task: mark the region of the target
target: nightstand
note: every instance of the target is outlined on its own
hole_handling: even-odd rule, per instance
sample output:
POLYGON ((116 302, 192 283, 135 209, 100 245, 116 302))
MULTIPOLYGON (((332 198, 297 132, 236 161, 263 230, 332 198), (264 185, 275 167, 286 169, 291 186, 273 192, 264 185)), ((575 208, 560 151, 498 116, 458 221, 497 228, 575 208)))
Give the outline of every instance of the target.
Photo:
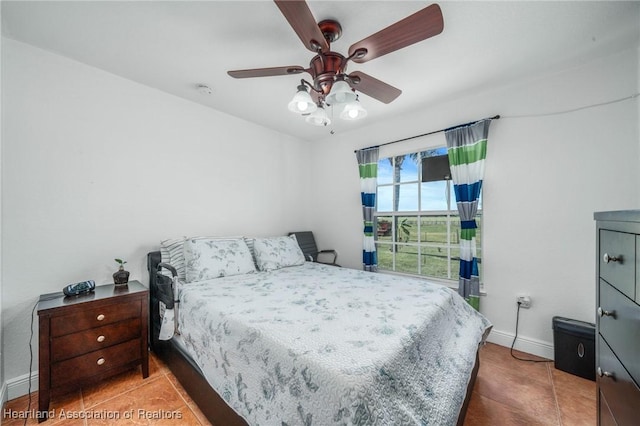
MULTIPOLYGON (((148 289, 137 281, 130 281, 126 287, 118 287, 111 285, 96 286, 95 291, 80 296, 66 297, 62 295, 42 295, 38 304, 39 327, 39 400, 38 409, 42 415, 47 412, 52 395, 63 394, 88 384, 94 383, 137 366, 141 365, 143 378, 147 378, 149 373, 147 340, 148 330, 148 289)), ((41 417, 40 421, 47 420, 41 417)))

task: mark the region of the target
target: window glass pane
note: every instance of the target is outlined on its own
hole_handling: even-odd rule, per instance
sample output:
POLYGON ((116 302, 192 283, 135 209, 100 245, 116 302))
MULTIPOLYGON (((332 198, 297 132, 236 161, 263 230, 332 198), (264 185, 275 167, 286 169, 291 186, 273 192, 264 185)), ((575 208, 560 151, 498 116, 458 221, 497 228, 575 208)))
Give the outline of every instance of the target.
POLYGON ((392 242, 392 231, 393 221, 392 217, 388 216, 377 216, 377 241, 385 241, 392 242))
POLYGON ((447 250, 446 246, 437 246, 433 247, 429 246, 422 246, 421 249, 422 256, 421 257, 421 275, 445 279, 449 278, 448 273, 449 269, 448 268, 447 250))
POLYGON ((423 158, 428 157, 439 156, 447 154, 447 148, 445 147, 440 147, 438 148, 430 149, 423 151, 420 152, 420 157, 423 158))
POLYGON ((460 240, 460 224, 459 215, 455 214, 457 215, 451 215, 450 218, 451 239, 450 243, 453 244, 458 245, 460 240))
MULTIPOLYGON (((446 187, 447 183, 444 181, 427 182, 421 183, 421 211, 447 211, 446 192, 446 187)), ((453 203, 451 208, 455 208, 455 196, 452 194, 453 203)))
POLYGON ((395 157, 396 164, 395 167, 399 169, 399 173, 400 177, 399 182, 418 181, 418 168, 419 163, 417 154, 407 154, 407 155, 395 157))
POLYGON ((376 201, 376 205, 377 211, 382 212, 386 212, 393 211, 393 186, 378 186, 377 191, 376 201))
POLYGON ((414 242, 418 242, 418 229, 417 218, 414 216, 399 216, 395 218, 396 222, 396 241, 401 243, 414 242))
POLYGON ((400 244, 397 245, 397 250, 395 254, 396 258, 396 271, 399 272, 413 274, 418 274, 418 248, 414 246, 411 246, 400 244))
POLYGON ((376 244, 378 263, 378 268, 386 270, 393 270, 393 256, 392 247, 390 244, 378 243, 376 244))
POLYGON ((451 262, 450 267, 451 267, 450 274, 450 279, 459 280, 460 262, 460 252, 459 245, 457 244, 451 246, 450 251, 451 262))
POLYGON ((428 216, 421 218, 420 242, 437 243, 447 243, 447 216, 428 216))
POLYGON ((398 207, 397 211, 418 211, 418 186, 417 182, 412 184, 402 184, 395 187, 399 193, 397 194, 398 199, 398 207))
POLYGON ((389 184, 393 182, 393 167, 391 163, 392 158, 382 158, 384 159, 379 159, 377 169, 377 184, 389 184))

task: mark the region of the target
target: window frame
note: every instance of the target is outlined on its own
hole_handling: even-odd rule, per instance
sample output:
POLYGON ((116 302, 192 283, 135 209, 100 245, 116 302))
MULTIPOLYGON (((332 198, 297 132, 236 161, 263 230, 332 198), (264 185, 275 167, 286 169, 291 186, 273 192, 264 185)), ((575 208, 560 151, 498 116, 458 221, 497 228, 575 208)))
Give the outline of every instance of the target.
MULTIPOLYGON (((452 228, 452 220, 459 220, 459 215, 453 191, 453 181, 443 179, 446 185, 444 197, 446 198, 447 210, 423 210, 423 191, 421 179, 423 153, 429 151, 444 150, 446 154, 446 146, 437 146, 406 153, 389 153, 380 156, 378 163, 393 158, 391 169, 395 168, 396 157, 405 157, 405 161, 413 154, 420 155, 417 167, 417 176, 415 180, 402 180, 402 174, 396 182, 395 175, 391 175, 391 182, 383 183, 376 182, 376 207, 374 212, 375 230, 374 238, 378 255, 378 270, 385 273, 424 278, 444 284, 456 289, 458 285, 458 263, 454 254, 454 250, 459 249, 459 244, 454 240, 455 233, 460 232, 452 228), (441 248, 446 247, 447 277, 427 275, 423 273, 422 258, 424 248, 441 248), (436 242, 420 241, 423 219, 432 217, 444 217, 446 221, 446 242, 436 242), (401 210, 398 201, 398 210, 394 212, 396 192, 393 188, 417 184, 417 210, 401 210), (397 270, 397 251, 393 247, 415 247, 417 251, 417 268, 415 273, 397 270), (398 241, 398 218, 413 217, 417 225, 417 241, 398 241), (379 211, 379 189, 381 188, 391 188, 392 197, 390 211, 379 211), (380 240, 378 233, 378 222, 380 218, 391 219, 391 231, 390 240, 380 240), (380 266, 380 247, 388 247, 392 253, 391 260, 391 270, 380 266)), ((478 209, 478 221, 482 226, 482 202, 478 209)), ((482 237, 478 245, 478 252, 482 255, 482 237)), ((459 241, 459 236, 455 240, 459 241)))

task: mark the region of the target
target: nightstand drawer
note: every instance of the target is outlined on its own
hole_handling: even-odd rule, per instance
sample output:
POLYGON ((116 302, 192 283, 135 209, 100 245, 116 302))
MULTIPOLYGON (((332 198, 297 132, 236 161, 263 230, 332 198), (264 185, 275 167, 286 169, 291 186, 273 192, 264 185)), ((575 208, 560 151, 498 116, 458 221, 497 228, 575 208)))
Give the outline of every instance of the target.
POLYGON ((61 386, 69 383, 80 382, 92 376, 96 375, 113 368, 141 360, 141 348, 140 339, 136 339, 107 348, 92 352, 84 355, 53 364, 51 368, 51 386, 61 386))
POLYGON ((600 230, 600 277, 615 287, 630 298, 635 300, 635 253, 636 243, 634 234, 605 230, 600 230))
POLYGON ((601 337, 598 341, 600 354, 599 362, 597 366, 598 374, 597 378, 601 395, 603 395, 612 415, 620 425, 626 425, 637 424, 638 408, 640 405, 640 391, 621 363, 611 350, 604 340, 601 337))
POLYGON ((54 338, 51 342, 51 358, 52 362, 57 362, 113 345, 134 339, 139 338, 141 331, 141 323, 140 318, 132 319, 87 330, 54 338))
POLYGON ((51 335, 55 337, 73 333, 88 329, 102 326, 131 318, 139 317, 141 312, 141 302, 138 300, 125 303, 112 304, 103 306, 98 308, 91 308, 70 314, 51 318, 51 335))

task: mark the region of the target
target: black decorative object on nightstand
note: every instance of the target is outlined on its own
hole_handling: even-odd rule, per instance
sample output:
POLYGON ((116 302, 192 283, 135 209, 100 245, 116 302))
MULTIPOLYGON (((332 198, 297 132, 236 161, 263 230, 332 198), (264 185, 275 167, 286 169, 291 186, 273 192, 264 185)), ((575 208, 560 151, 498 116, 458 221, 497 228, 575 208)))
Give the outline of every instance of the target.
POLYGON ((130 273, 124 269, 124 264, 128 262, 116 258, 115 260, 119 265, 119 269, 113 275, 114 284, 117 286, 126 286, 128 282, 130 273))

